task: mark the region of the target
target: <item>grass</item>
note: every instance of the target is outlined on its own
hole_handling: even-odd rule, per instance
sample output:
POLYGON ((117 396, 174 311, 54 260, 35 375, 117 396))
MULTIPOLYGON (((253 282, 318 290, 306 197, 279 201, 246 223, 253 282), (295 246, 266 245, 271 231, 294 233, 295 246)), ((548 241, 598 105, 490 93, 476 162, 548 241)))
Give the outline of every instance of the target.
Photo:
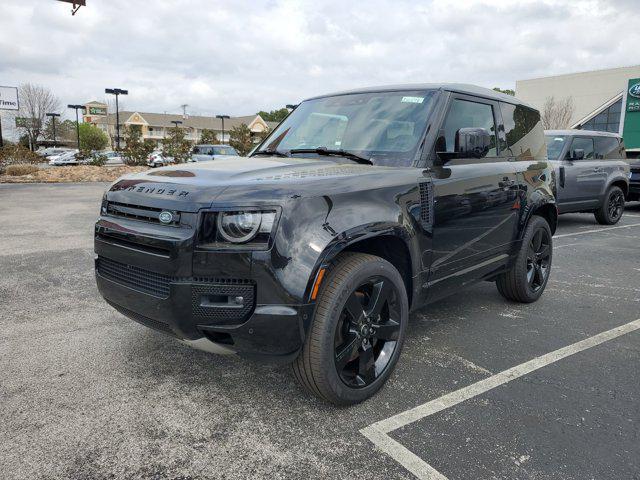
MULTIPOLYGON (((16 176, 10 174, 0 175, 0 183, 64 183, 87 182, 110 182, 115 180, 124 174, 146 171, 149 167, 139 166, 126 166, 110 167, 88 166, 65 166, 63 167, 57 167, 37 169, 37 171, 16 176)), ((7 173, 9 173, 8 169, 12 167, 7 167, 7 173)), ((13 167, 20 166, 15 164, 13 167)))

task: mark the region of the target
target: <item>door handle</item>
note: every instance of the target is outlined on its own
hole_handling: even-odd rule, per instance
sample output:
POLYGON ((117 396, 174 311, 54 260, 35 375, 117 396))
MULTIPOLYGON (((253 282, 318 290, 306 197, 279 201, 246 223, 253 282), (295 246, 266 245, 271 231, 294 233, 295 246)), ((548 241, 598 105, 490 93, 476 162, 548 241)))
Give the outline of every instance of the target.
POLYGON ((594 167, 593 171, 597 173, 601 172, 602 171, 604 170, 600 167, 594 167))

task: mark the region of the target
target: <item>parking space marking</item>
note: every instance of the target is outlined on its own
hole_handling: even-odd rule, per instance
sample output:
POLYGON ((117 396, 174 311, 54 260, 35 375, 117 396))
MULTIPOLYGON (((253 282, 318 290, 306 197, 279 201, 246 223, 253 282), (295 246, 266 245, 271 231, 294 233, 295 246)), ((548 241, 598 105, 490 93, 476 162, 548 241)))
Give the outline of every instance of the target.
POLYGON ((619 226, 607 227, 571 233, 558 235, 554 235, 554 239, 579 235, 582 235, 592 233, 597 233, 604 232, 617 229, 628 228, 640 226, 640 222, 635 224, 625 225, 619 226))
POLYGON ((390 456, 420 480, 447 480, 445 476, 407 448, 389 436, 391 432, 461 403, 484 393, 570 356, 640 329, 640 318, 633 321, 577 342, 503 371, 492 376, 428 402, 375 423, 359 431, 378 448, 390 456))

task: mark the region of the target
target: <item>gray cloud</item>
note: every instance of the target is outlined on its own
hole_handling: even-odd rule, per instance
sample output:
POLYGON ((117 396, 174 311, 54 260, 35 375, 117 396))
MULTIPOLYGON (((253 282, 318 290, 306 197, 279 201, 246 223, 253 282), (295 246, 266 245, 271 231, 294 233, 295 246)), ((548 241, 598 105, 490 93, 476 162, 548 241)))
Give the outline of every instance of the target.
POLYGON ((240 115, 282 106, 319 93, 375 84, 450 81, 513 88, 516 79, 633 64, 639 33, 626 23, 637 2, 633 0, 532 0, 526 1, 456 0, 370 0, 366 2, 322 1, 266 1, 156 0, 149 2, 87 0, 88 5, 71 18, 68 5, 50 0, 4 0, 0 20, 0 84, 9 85, 31 82, 49 86, 65 104, 104 98, 104 87, 128 87, 127 109, 177 112, 181 103, 189 103, 191 113, 240 115))

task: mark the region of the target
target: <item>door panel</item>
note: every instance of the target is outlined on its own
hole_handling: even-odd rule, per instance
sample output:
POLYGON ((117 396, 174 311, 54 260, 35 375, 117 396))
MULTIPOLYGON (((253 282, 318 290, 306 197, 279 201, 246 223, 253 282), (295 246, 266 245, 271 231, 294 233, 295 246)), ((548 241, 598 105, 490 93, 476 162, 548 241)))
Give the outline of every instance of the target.
POLYGON ((563 160, 562 165, 565 169, 565 178, 564 187, 561 187, 560 195, 564 200, 562 204, 563 211, 571 211, 595 207, 599 201, 600 193, 606 181, 606 172, 602 169, 600 160, 594 159, 594 146, 593 139, 589 137, 574 137, 567 154, 570 158, 576 149, 583 149, 585 158, 577 160, 567 159, 563 160))
MULTIPOLYGON (((513 209, 517 196, 518 188, 514 164, 500 155, 495 143, 485 158, 453 158, 441 166, 431 167, 434 200, 433 235, 429 286, 431 299, 445 295, 462 284, 473 281, 492 269, 498 268, 505 261, 517 228, 517 211, 513 209)), ((453 96, 436 147, 454 153, 450 145, 455 135, 449 130, 470 127, 488 128, 495 135, 495 125, 487 125, 483 115, 494 113, 491 122, 495 122, 497 105, 489 101, 453 96), (455 104, 456 100, 472 103, 479 102, 485 107, 480 109, 473 106, 455 104)))

